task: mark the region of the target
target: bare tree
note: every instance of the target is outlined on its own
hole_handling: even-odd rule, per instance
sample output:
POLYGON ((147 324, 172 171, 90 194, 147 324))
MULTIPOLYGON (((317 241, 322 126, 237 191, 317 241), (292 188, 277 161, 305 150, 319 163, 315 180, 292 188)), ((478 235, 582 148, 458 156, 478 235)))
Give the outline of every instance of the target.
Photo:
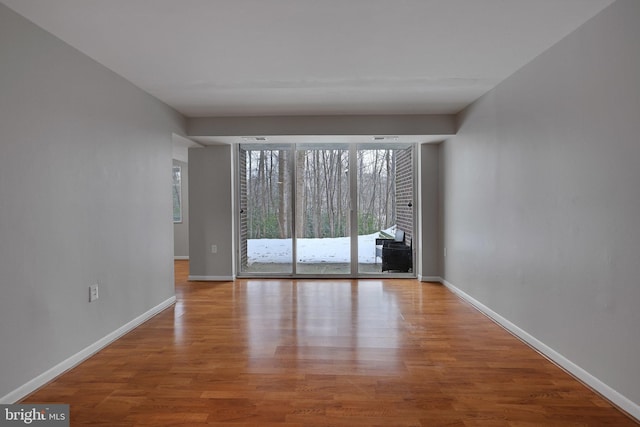
POLYGON ((307 211, 308 201, 307 201, 309 193, 305 184, 305 176, 307 168, 306 164, 307 162, 305 151, 299 149, 296 153, 296 209, 295 213, 296 221, 296 236, 303 237, 306 229, 306 217, 305 212, 307 211))
POLYGON ((285 183, 288 181, 286 175, 286 152, 283 150, 279 150, 277 162, 278 164, 278 178, 277 182, 278 202, 278 221, 280 238, 284 238, 288 237, 287 207, 286 200, 286 190, 285 183))

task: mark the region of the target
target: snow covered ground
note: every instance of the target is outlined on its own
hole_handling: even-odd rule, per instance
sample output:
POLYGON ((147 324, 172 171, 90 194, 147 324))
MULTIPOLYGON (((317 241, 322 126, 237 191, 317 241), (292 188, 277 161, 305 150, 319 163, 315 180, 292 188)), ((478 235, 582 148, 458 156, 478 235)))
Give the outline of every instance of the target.
MULTIPOLYGON (((340 237, 338 238, 297 238, 297 255, 299 263, 350 263, 350 237, 340 237)), ((258 263, 291 263, 292 251, 292 239, 248 239, 247 243, 248 259, 248 264, 258 263)), ((379 236, 378 232, 367 235, 358 236, 358 263, 365 264, 375 264, 375 239, 379 236)), ((392 235, 394 229, 390 228, 384 231, 392 235)))

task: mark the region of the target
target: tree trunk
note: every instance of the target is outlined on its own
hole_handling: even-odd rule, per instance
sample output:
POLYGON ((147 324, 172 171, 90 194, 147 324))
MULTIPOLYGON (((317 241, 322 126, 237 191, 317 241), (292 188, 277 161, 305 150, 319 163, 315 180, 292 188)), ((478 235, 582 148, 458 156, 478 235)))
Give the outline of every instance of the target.
POLYGON ((285 195, 285 183, 287 180, 285 175, 286 173, 285 165, 286 159, 286 152, 283 150, 278 150, 278 177, 277 181, 278 203, 278 216, 279 234, 280 238, 286 238, 288 234, 287 213, 287 209, 285 195))
POLYGON ((306 153, 302 149, 296 152, 296 213, 295 211, 296 218, 295 222, 296 232, 296 237, 304 237, 306 226, 306 212, 307 194, 305 178, 306 164, 306 153))

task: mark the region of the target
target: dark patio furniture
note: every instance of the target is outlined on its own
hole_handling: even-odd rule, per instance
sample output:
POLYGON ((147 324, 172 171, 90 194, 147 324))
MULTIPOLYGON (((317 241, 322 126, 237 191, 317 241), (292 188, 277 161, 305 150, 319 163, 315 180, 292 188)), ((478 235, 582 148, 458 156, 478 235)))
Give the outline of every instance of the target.
POLYGON ((394 239, 380 238, 376 238, 376 261, 379 256, 382 260, 382 266, 381 271, 408 272, 412 271, 412 245, 407 245, 405 241, 405 231, 397 229, 394 239))

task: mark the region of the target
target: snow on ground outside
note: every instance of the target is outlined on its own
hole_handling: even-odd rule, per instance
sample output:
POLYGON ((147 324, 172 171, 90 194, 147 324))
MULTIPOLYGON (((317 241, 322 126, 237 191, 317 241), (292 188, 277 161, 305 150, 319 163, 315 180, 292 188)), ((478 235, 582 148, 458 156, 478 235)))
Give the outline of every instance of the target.
MULTIPOLYGON (((298 263, 350 263, 350 237, 339 237, 337 238, 297 238, 297 247, 298 263)), ((290 263, 292 256, 292 239, 247 239, 248 264, 258 263, 290 263)), ((379 236, 378 232, 372 234, 358 236, 358 263, 375 263, 375 239, 379 236)), ((392 235, 395 229, 391 228, 383 231, 392 235)))

